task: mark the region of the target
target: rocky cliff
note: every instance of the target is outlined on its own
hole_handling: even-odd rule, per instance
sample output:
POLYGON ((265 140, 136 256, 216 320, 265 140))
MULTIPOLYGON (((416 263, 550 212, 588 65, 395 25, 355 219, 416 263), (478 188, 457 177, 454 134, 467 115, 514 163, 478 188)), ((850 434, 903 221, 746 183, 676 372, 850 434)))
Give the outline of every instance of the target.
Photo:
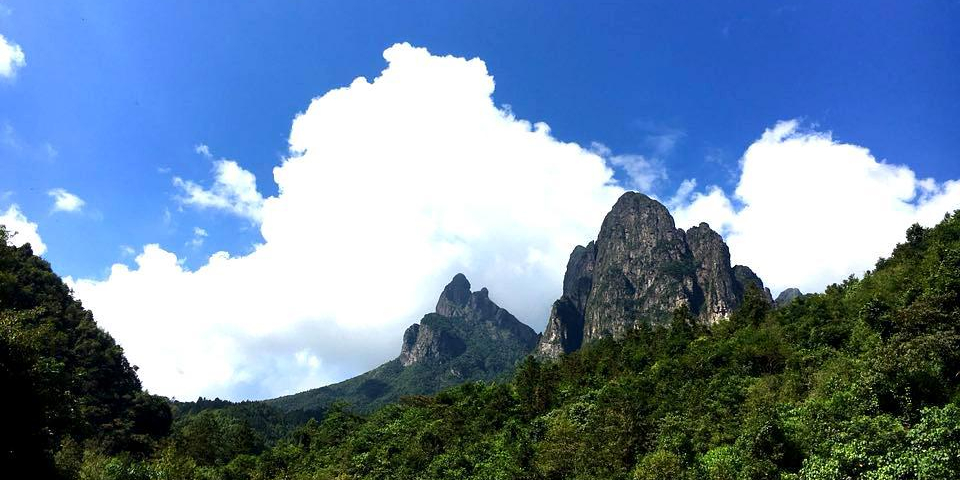
POLYGON ((640 193, 628 192, 620 198, 605 218, 596 241, 574 249, 567 266, 562 295, 554 304, 546 327, 536 350, 538 354, 552 357, 578 349, 584 342, 609 336, 620 337, 641 322, 656 324, 665 322, 676 308, 686 306, 703 323, 712 323, 727 317, 741 303, 746 286, 753 283, 770 297, 762 282, 747 266, 731 266, 729 251, 721 236, 704 223, 684 231, 676 228, 673 218, 662 204, 640 193))

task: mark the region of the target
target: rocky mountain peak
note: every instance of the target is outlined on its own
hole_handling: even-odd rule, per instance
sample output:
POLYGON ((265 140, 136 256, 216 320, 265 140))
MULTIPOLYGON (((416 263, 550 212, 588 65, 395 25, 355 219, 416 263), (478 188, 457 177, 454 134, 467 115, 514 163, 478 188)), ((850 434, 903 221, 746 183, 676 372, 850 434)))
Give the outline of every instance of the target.
POLYGON ((444 288, 440 296, 435 310, 437 314, 449 317, 453 316, 469 302, 471 295, 471 285, 463 273, 457 273, 449 283, 444 288))
POLYGON ((562 297, 555 302, 537 349, 539 355, 552 356, 578 349, 584 342, 609 336, 620 337, 639 323, 664 323, 676 307, 685 306, 704 323, 712 323, 727 317, 742 301, 746 283, 754 283, 763 290, 762 282, 748 267, 731 267, 729 250, 722 237, 704 222, 685 231, 677 228, 667 208, 656 200, 637 192, 628 192, 621 197, 604 219, 596 241, 574 249, 568 262, 562 297))
POLYGON ((405 332, 399 359, 403 367, 426 361, 441 363, 456 357, 464 352, 468 343, 479 341, 511 342, 526 345, 527 351, 533 348, 538 338, 535 332, 489 298, 489 290, 485 287, 472 293, 470 283, 462 273, 458 273, 443 290, 438 300, 435 312, 424 317, 419 324, 411 325, 405 332), (470 335, 484 338, 466 338, 468 330, 470 335))

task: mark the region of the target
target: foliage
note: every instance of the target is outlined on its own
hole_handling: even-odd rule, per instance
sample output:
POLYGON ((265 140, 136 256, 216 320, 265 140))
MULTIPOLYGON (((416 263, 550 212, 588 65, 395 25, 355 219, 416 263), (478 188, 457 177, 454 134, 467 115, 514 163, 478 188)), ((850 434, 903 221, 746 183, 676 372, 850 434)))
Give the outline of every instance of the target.
POLYGON ((112 338, 97 326, 91 313, 72 297, 68 288, 52 271, 48 263, 33 254, 29 244, 17 247, 7 244, 8 234, 0 226, 0 380, 4 393, 0 398, 0 408, 9 414, 0 433, 0 462, 7 472, 30 471, 41 477, 70 476, 76 473, 80 451, 85 449, 109 455, 122 453, 141 458, 151 452, 157 440, 168 434, 171 418, 166 399, 149 395, 142 390, 135 371, 112 338))

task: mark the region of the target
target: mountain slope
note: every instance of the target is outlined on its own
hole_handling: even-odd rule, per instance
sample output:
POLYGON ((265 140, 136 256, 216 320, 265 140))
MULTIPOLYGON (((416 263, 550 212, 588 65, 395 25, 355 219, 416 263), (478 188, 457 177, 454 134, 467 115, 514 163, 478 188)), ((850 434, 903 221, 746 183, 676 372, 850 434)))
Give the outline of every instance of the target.
POLYGON ((511 371, 515 364, 532 350, 539 338, 534 331, 492 301, 486 288, 473 293, 465 276, 458 273, 444 289, 438 300, 435 313, 426 314, 418 324, 411 325, 404 333, 400 356, 368 372, 339 383, 264 402, 284 411, 313 410, 324 408, 337 401, 347 402, 359 411, 369 411, 406 395, 432 394, 450 386, 470 381, 497 379, 511 371))

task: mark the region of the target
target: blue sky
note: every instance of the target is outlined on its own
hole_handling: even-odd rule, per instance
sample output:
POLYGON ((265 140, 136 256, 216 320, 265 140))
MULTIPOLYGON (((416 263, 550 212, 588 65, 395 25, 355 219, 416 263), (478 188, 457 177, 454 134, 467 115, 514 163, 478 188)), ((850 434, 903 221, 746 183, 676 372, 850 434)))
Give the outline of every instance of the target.
MULTIPOLYGON (((162 221, 173 191, 163 167, 183 176, 202 176, 206 167, 196 159, 192 147, 205 142, 223 156, 237 159, 259 178, 267 178, 285 151, 290 119, 313 97, 350 82, 355 76, 374 76, 383 66, 382 49, 400 40, 427 47, 436 53, 483 58, 497 80, 496 102, 510 104, 522 117, 548 122, 558 138, 583 144, 599 140, 617 151, 650 153, 650 136, 675 134, 680 138, 666 159, 674 183, 693 175, 727 186, 733 181, 723 168, 735 165, 741 152, 772 120, 800 118, 834 132, 837 137, 869 147, 877 157, 911 165, 921 176, 957 177, 960 125, 960 7, 954 2, 879 2, 868 6, 844 2, 705 2, 680 6, 673 2, 523 2, 426 2, 192 2, 57 2, 5 1, 10 13, 0 18, 0 33, 25 48, 28 66, 0 87, 0 118, 26 147, 0 151, 5 167, 0 186, 32 218, 42 219, 50 259, 61 273, 91 276, 120 258, 120 247, 158 241, 176 248, 188 240, 193 223, 202 223, 218 240, 201 254, 220 247, 241 253, 257 232, 217 215, 177 215, 172 228, 162 221), (45 192, 56 185, 75 193, 99 214, 98 219, 48 216, 50 199, 45 192), (44 158, 46 143, 56 150, 56 158, 44 158)), ((275 185, 262 181, 264 195, 275 194, 275 185)))
MULTIPOLYGON (((279 195, 273 169, 290 156, 291 122, 317 98, 362 76, 371 81, 387 67, 383 51, 399 41, 426 48, 433 54, 482 59, 496 84, 492 102, 521 119, 549 124, 551 137, 601 155, 621 187, 637 187, 628 167, 643 170, 645 191, 667 201, 691 178, 700 196, 670 206, 682 217, 712 199, 743 208, 746 199, 733 193, 745 180, 744 153, 782 120, 797 120, 792 132, 767 138, 778 146, 804 132, 830 138, 825 146, 853 145, 870 150, 867 162, 905 166, 915 178, 946 182, 960 178, 960 3, 954 1, 890 2, 476 2, 304 2, 161 2, 0 0, 0 36, 23 51, 25 61, 0 83, 0 214, 12 205, 37 226, 55 271, 77 279, 106 280, 115 262, 137 268, 134 259, 149 244, 157 244, 187 271, 200 269, 217 250, 240 258, 265 242, 258 219, 187 201, 175 177, 212 189, 212 168, 220 158, 230 159, 256 177, 256 189, 264 199, 279 195), (74 212, 55 211, 51 190, 60 188, 84 201, 74 212), (207 145, 209 154, 198 153, 197 145, 207 145)), ((289 345, 277 351, 331 366, 316 381, 337 380, 390 357, 387 352, 340 365, 319 345, 289 345)), ((254 372, 227 386, 201 392, 236 397, 269 396, 301 385, 259 383, 254 372)), ((422 292, 428 305, 441 276, 471 263, 465 260, 432 270, 422 292)), ((384 326, 381 340, 364 339, 386 352, 398 344, 403 321, 384 326)), ((920 183, 908 183, 909 194, 896 197, 909 205, 918 203, 920 183)), ((359 189, 380 171, 372 164, 370 172, 353 175, 359 189)), ((540 329, 545 318, 535 318, 547 305, 530 309, 528 323, 540 329)), ((716 227, 733 214, 703 213, 716 227)), ((901 174, 880 169, 891 184, 907 182, 901 174)), ((480 279, 495 285, 495 272, 480 271, 480 279)), ((732 221, 725 235, 747 228, 732 221)), ((817 182, 804 186, 815 193, 817 182)))

